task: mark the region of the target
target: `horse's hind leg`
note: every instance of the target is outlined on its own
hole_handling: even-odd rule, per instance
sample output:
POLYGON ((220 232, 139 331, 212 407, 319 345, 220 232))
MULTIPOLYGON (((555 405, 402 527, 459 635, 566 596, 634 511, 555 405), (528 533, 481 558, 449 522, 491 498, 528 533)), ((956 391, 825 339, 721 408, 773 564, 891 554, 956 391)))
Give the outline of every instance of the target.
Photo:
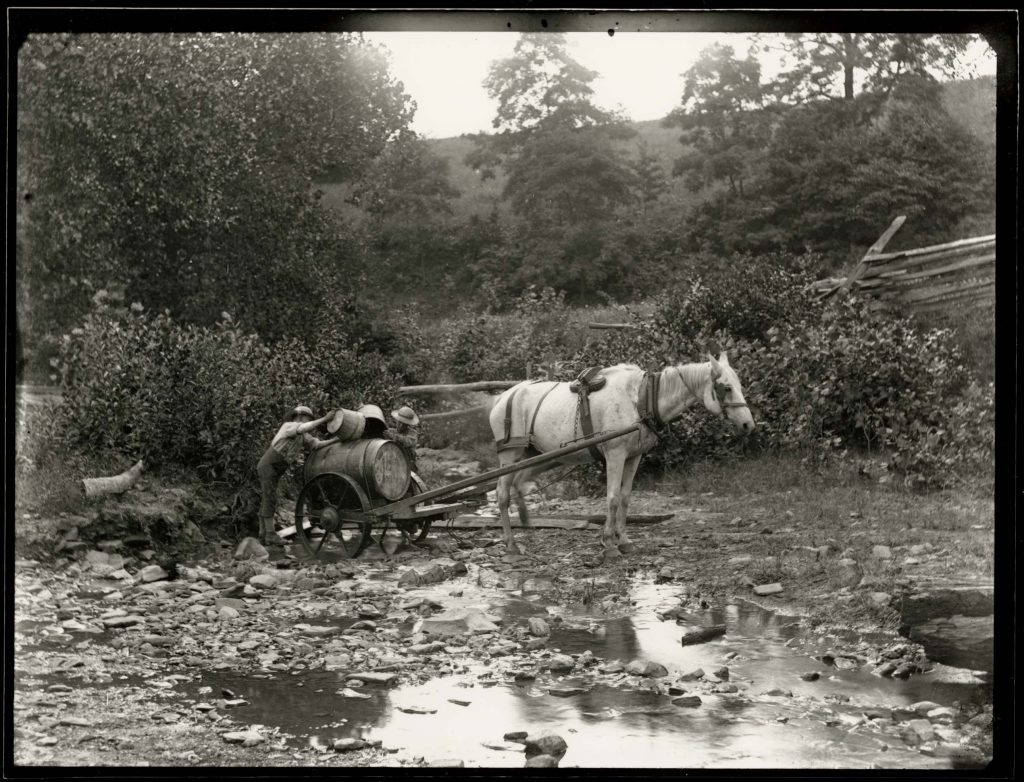
MULTIPOLYGON (((496 489, 496 496, 499 514, 503 530, 503 539, 508 553, 519 554, 520 550, 513 538, 509 513, 511 490, 515 473, 499 477, 496 489)), ((499 452, 499 465, 503 467, 513 463, 519 459, 519 454, 510 450, 499 452)))
POLYGON ((529 492, 530 486, 535 476, 534 472, 529 468, 514 474, 513 481, 513 491, 516 502, 521 525, 525 528, 531 528, 529 511, 526 502, 526 496, 529 492))
POLYGON ((616 559, 620 557, 620 551, 617 546, 618 539, 616 523, 621 495, 621 481, 624 463, 624 455, 616 452, 605 452, 607 484, 607 514, 605 523, 602 533, 602 541, 605 561, 616 559))
POLYGON ((635 551, 635 546, 628 538, 626 532, 626 526, 632 486, 642 455, 637 455, 626 458, 623 468, 622 481, 616 520, 616 538, 618 542, 618 550, 623 554, 629 554, 635 551))

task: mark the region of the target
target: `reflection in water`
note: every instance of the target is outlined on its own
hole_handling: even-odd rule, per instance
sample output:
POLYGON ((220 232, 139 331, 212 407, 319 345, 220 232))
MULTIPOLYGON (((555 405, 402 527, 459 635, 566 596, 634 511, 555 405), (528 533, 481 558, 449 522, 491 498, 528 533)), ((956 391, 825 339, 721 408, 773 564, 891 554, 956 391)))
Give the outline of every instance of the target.
MULTIPOLYGON (((230 674, 206 674, 203 683, 214 687, 214 699, 224 686, 251 703, 231 712, 235 718, 280 727, 303 744, 326 746, 342 736, 378 739, 404 756, 458 757, 471 766, 521 767, 523 753, 484 747, 482 742, 501 742, 506 731, 551 729, 564 737, 570 747, 561 766, 624 767, 858 768, 879 764, 888 768, 949 768, 950 759, 930 758, 876 733, 857 733, 825 722, 825 709, 857 716, 865 706, 901 706, 925 699, 948 705, 954 701, 986 700, 991 694, 975 683, 938 682, 927 674, 900 681, 877 677, 864 670, 838 671, 812 658, 822 653, 816 639, 805 637, 798 622, 744 602, 694 614, 692 621, 701 624, 726 624, 726 634, 707 643, 684 647, 679 642, 681 628, 673 621, 660 621, 653 610, 677 602, 671 586, 637 585, 633 593, 638 605, 634 617, 608 618, 593 614, 567 618, 568 627, 555 624, 548 646, 568 654, 589 650, 604 660, 652 659, 666 666, 671 676, 700 667, 707 671, 727 663, 731 681, 742 686, 740 695, 714 695, 698 684, 683 685, 703 701, 697 709, 675 706, 667 695, 605 683, 595 685, 592 674, 562 677, 558 684, 583 686, 586 692, 570 697, 555 697, 545 692, 552 682, 547 676, 519 685, 481 686, 472 675, 443 677, 420 685, 388 690, 366 687, 369 699, 347 699, 336 693, 346 685, 342 674, 319 671, 261 679, 230 674), (407 714, 397 708, 406 705, 426 705, 435 714, 407 714), (775 686, 793 692, 794 698, 758 696, 775 686), (823 676, 816 682, 801 681, 799 673, 816 670, 823 676), (825 695, 848 696, 845 704, 825 703, 825 695), (469 705, 452 704, 451 697, 469 705)), ((510 623, 545 611, 530 601, 515 601, 501 607, 510 623)))

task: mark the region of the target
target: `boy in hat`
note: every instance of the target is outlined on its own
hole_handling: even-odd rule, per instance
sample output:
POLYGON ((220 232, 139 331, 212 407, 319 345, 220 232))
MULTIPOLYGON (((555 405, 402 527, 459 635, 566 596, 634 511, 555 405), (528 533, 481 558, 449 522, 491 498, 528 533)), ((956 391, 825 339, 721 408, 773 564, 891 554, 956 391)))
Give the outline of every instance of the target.
POLYGON ((301 405, 292 410, 287 420, 279 429, 267 450, 258 462, 257 471, 260 479, 262 496, 260 510, 261 541, 262 545, 280 546, 285 543, 275 531, 274 516, 276 511, 278 482, 287 469, 298 462, 305 448, 316 451, 340 441, 337 437, 326 440, 320 440, 308 433, 330 420, 334 415, 334 411, 315 421, 311 408, 301 405))
POLYGON ((408 406, 404 406, 391 412, 391 417, 397 422, 394 427, 387 429, 384 436, 399 444, 409 460, 411 469, 416 472, 416 448, 418 440, 418 431, 419 419, 415 412, 408 406))

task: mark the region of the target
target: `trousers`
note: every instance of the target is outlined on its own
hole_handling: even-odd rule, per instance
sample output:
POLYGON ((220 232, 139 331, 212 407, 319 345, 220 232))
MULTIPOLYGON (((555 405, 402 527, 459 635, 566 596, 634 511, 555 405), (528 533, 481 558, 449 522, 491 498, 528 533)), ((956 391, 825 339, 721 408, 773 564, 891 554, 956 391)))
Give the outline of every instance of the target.
POLYGON ((288 469, 288 462, 276 451, 269 447, 259 461, 257 467, 257 472, 260 480, 261 490, 261 501, 259 514, 261 518, 274 517, 277 505, 277 489, 280 478, 288 469))

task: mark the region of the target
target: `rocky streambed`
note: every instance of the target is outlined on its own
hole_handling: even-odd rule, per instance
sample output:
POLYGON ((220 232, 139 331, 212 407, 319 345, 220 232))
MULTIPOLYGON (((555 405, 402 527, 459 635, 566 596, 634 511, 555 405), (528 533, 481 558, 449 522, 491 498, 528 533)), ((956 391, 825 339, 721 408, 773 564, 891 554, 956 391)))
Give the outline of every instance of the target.
POLYGON ((636 534, 640 555, 614 565, 593 567, 596 536, 587 530, 538 530, 529 539, 530 556, 507 555, 493 530, 466 531, 455 538, 435 530, 424 549, 404 549, 391 559, 372 551, 357 560, 322 565, 287 556, 264 560, 257 545, 237 560, 235 544, 207 550, 202 557, 154 564, 114 540, 98 542, 55 560, 17 560, 15 576, 15 762, 25 765, 469 766, 843 768, 979 768, 991 758, 991 677, 934 662, 915 641, 892 633, 816 628, 773 596, 759 598, 747 589, 701 591, 665 560, 664 529, 651 528, 636 534), (683 637, 710 628, 707 638, 683 645, 683 637))

